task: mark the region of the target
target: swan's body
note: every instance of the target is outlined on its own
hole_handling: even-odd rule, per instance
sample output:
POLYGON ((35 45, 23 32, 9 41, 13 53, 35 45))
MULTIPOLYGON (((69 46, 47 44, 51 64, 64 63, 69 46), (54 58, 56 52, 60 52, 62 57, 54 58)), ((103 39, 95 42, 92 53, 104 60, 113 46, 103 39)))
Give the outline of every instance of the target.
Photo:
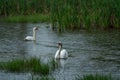
POLYGON ((33 29, 33 36, 27 36, 24 40, 30 41, 35 40, 36 40, 36 30, 38 30, 37 26, 36 28, 35 26, 33 29))
POLYGON ((36 40, 32 37, 34 36, 28 36, 24 39, 27 40, 36 40))
POLYGON ((68 58, 68 52, 64 49, 62 49, 62 43, 60 43, 58 44, 59 48, 56 52, 55 56, 55 60, 56 59, 64 58, 62 59, 67 58, 68 58))
POLYGON ((55 58, 67 58, 68 56, 68 54, 66 50, 64 49, 60 50, 62 51, 58 50, 56 51, 55 58))

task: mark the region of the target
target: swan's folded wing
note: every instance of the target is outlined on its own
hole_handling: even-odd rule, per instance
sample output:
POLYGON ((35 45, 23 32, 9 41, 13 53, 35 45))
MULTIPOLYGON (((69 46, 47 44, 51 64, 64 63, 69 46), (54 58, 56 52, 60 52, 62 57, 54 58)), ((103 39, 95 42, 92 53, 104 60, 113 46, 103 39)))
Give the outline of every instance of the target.
POLYGON ((31 36, 27 36, 24 40, 33 40, 35 39, 31 36))
POLYGON ((64 48, 61 52, 60 56, 62 57, 60 58, 68 58, 68 53, 64 48))

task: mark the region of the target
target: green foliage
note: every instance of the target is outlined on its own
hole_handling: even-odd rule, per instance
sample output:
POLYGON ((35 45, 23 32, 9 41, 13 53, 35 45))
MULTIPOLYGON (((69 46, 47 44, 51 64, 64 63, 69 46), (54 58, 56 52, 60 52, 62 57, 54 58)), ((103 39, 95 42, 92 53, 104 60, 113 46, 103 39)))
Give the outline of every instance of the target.
POLYGON ((13 72, 17 71, 18 72, 22 70, 23 69, 24 61, 22 60, 14 60, 10 62, 7 62, 7 63, 5 67, 6 69, 7 67, 8 71, 13 71, 13 72))
POLYGON ((26 15, 30 14, 43 13, 48 13, 50 6, 49 8, 50 4, 49 0, 11 0, 13 1, 9 0, 0 0, 0 15, 6 15, 4 16, 11 15, 26 15))
POLYGON ((56 61, 53 59, 51 60, 50 60, 49 64, 50 62, 49 66, 50 64, 51 70, 55 70, 57 67, 56 66, 58 65, 56 61))
POLYGON ((120 5, 119 7, 120 3, 120 0, 106 0, 108 1, 104 0, 52 0, 51 5, 51 22, 54 24, 58 23, 60 25, 56 25, 59 26, 59 31, 66 29, 74 29, 83 28, 87 29, 92 28, 100 28, 98 29, 103 28, 101 29, 108 28, 120 28, 119 25, 120 27, 120 5))
POLYGON ((81 78, 80 76, 77 76, 75 80, 112 80, 111 76, 109 75, 97 75, 99 74, 94 75, 90 74, 91 75, 85 75, 81 78))
POLYGON ((13 72, 19 72, 23 71, 21 72, 26 71, 32 71, 32 72, 40 74, 45 75, 49 74, 51 69, 50 70, 51 66, 49 66, 53 64, 51 62, 49 63, 44 63, 40 60, 36 58, 30 58, 32 59, 24 60, 16 59, 11 61, 5 62, 0 62, 0 68, 1 70, 5 70, 13 72))
POLYGON ((47 14, 43 15, 45 14, 37 14, 33 15, 28 15, 24 16, 26 15, 13 16, 9 16, 5 18, 5 21, 10 22, 19 22, 23 23, 24 21, 24 23, 27 22, 34 22, 32 23, 41 22, 50 22, 49 15, 47 14))
POLYGON ((58 26, 58 30, 60 31, 68 29, 72 29, 70 30, 83 28, 87 29, 92 28, 100 29, 113 28, 120 28, 120 0, 11 0, 0 0, 0 15, 9 16, 10 16, 7 20, 7 21, 12 22, 37 22, 42 21, 42 22, 46 21, 50 22, 48 21, 50 20, 53 25, 53 29, 56 26, 58 26), (15 16, 14 18, 14 15, 25 15, 23 16, 15 16), (37 14, 45 14, 41 16, 40 16, 37 14), (35 15, 36 14, 39 16, 31 16, 31 15, 35 15), (49 19, 48 14, 50 14, 50 19, 49 19), (30 15, 30 16, 26 16, 26 15, 30 15), (47 13, 47 16, 43 16, 46 15, 47 13))

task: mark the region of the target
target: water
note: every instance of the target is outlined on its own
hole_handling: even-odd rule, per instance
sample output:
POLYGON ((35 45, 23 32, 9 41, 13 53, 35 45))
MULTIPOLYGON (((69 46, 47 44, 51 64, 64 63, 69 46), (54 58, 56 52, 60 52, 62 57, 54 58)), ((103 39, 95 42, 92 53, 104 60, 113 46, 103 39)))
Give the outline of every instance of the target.
MULTIPOLYGON (((86 74, 112 74, 112 77, 120 79, 120 32, 118 31, 109 31, 103 32, 105 31, 97 32, 88 32, 83 30, 76 32, 69 32, 59 33, 55 31, 54 31, 46 24, 40 24, 42 23, 36 24, 26 23, 22 24, 16 23, 0 23, 0 61, 6 61, 17 58, 27 58, 35 56, 36 57, 40 58, 44 61, 46 62, 49 58, 54 58, 55 53, 58 48, 57 46, 57 42, 62 41, 63 45, 63 46, 69 53, 70 57, 66 60, 64 60, 58 61, 59 65, 59 68, 55 70, 52 74, 56 79, 57 80, 74 80, 75 76, 78 75, 82 76, 86 74), (32 35, 32 28, 35 26, 39 26, 39 30, 37 32, 37 39, 36 43, 32 41, 24 41, 24 38, 28 35, 32 35)), ((29 73, 13 73, 1 71, 0 74, 0 80, 30 80, 30 76, 31 77, 29 73)))

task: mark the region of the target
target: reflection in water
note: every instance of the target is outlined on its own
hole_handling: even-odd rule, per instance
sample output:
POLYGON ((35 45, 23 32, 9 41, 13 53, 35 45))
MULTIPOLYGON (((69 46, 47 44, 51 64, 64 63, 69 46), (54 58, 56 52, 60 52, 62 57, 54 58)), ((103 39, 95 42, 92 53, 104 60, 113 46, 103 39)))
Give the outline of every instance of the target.
POLYGON ((67 77, 66 79, 67 75, 64 74, 66 74, 65 70, 66 72, 66 68, 65 68, 67 63, 67 59, 55 59, 56 64, 57 62, 56 66, 57 68, 55 74, 54 72, 54 76, 55 76, 57 80, 67 80, 67 77), (56 74, 57 74, 57 75, 56 76, 56 74))
POLYGON ((57 62, 56 67, 58 68, 62 68, 63 70, 66 64, 67 60, 68 59, 55 59, 56 64, 57 62))

